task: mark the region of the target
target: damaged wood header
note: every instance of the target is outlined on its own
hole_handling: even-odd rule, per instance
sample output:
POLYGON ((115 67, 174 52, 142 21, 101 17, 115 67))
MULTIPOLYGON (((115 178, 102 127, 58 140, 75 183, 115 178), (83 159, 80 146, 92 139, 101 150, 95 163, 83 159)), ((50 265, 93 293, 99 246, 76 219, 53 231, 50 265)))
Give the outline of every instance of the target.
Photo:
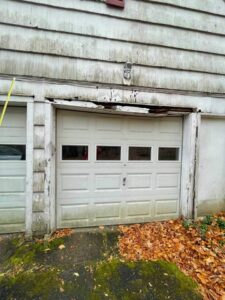
POLYGON ((105 113, 112 113, 135 114, 141 114, 146 116, 148 115, 155 116, 183 115, 198 111, 197 108, 191 107, 183 107, 165 106, 146 104, 124 103, 115 102, 93 101, 87 101, 71 99, 58 99, 46 98, 55 105, 61 108, 69 109, 74 110, 80 110, 95 111, 105 113))
POLYGON ((104 109, 110 109, 112 110, 119 106, 122 107, 137 108, 144 109, 148 110, 148 113, 160 114, 163 113, 174 112, 187 113, 196 112, 197 109, 196 108, 188 107, 182 107, 166 106, 154 105, 148 104, 150 105, 144 104, 137 104, 139 105, 128 103, 118 103, 100 102, 96 102, 94 101, 91 103, 100 104, 104 106, 104 109))

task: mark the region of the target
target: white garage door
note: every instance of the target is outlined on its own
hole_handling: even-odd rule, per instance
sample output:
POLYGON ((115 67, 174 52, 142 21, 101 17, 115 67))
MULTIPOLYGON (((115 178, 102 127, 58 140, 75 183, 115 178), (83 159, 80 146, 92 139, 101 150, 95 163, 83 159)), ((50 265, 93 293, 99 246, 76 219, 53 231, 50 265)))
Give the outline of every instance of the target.
MULTIPOLYGON (((24 231, 25 227, 25 192, 26 170, 26 108, 13 108, 8 108, 2 125, 0 128, 0 233, 15 232, 24 231)), ((0 107, 0 112, 2 111, 2 107, 0 107)))
POLYGON ((179 216, 179 196, 181 161, 182 127, 182 119, 173 117, 163 118, 151 118, 131 117, 67 111, 59 110, 57 119, 57 227, 93 226, 103 224, 120 224, 172 218, 179 216))

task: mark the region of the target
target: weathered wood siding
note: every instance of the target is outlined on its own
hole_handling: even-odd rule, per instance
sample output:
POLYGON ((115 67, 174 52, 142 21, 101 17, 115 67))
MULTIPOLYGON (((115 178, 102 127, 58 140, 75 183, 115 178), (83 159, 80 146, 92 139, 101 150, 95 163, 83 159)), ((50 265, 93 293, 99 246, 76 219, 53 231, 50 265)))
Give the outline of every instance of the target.
POLYGON ((136 87, 159 88, 174 90, 205 92, 223 94, 225 90, 225 4, 223 0, 190 0, 151 0, 147 1, 137 0, 126 0, 125 11, 108 7, 103 0, 92 1, 70 0, 31 0, 0 0, 0 7, 0 74, 28 76, 58 80, 70 80, 78 82, 100 83, 107 85, 123 85, 123 68, 125 61, 133 62, 132 78, 131 85, 136 87))

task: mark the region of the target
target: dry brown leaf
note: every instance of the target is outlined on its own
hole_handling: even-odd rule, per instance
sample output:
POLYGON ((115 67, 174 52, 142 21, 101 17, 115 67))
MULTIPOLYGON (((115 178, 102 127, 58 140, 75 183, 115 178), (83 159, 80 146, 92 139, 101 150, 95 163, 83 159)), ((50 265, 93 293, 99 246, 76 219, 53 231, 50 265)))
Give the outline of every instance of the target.
POLYGON ((61 250, 66 248, 64 244, 62 244, 58 246, 58 250, 59 248, 61 250))
POLYGON ((162 259, 176 263, 181 270, 186 274, 193 277, 199 283, 204 300, 225 300, 224 296, 225 278, 225 246, 222 242, 225 240, 224 233, 216 224, 216 218, 220 217, 225 221, 225 212, 214 216, 214 220, 211 226, 209 226, 205 239, 202 238, 199 228, 193 227, 186 229, 182 226, 182 219, 168 221, 148 223, 142 225, 138 224, 130 226, 120 226, 119 229, 122 235, 119 240, 119 246, 122 257, 127 260, 153 260, 162 259))

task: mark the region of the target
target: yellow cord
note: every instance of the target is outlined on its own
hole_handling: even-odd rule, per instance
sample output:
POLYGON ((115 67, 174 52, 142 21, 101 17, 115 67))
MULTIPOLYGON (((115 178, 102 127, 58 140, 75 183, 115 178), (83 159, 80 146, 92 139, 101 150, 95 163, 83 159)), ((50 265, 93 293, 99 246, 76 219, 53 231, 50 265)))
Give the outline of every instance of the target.
POLYGON ((10 89, 8 93, 6 101, 4 105, 0 119, 0 126, 1 126, 5 115, 6 111, 10 98, 12 91, 16 80, 14 77, 13 80, 11 84, 10 89))

